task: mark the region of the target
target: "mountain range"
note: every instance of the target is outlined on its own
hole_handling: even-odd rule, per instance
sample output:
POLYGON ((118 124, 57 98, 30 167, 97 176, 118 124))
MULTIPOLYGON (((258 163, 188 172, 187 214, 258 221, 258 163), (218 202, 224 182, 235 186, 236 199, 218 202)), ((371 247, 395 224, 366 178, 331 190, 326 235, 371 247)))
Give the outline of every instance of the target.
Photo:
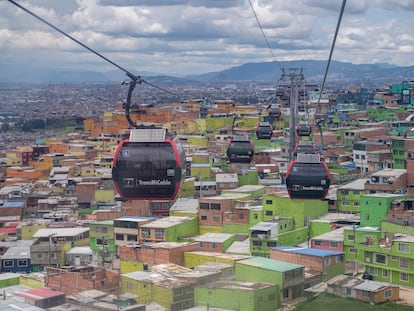
MULTIPOLYGON (((321 82, 326 68, 326 61, 310 60, 296 60, 298 61, 248 63, 220 71, 182 77, 178 72, 176 77, 156 74, 152 73, 141 73, 141 77, 152 82, 157 82, 176 80, 182 83, 186 80, 195 81, 275 81, 280 79, 283 67, 287 73, 290 68, 302 68, 305 80, 311 82, 321 82)), ((2 64, 2 69, 0 72, 0 82, 34 82, 38 83, 55 82, 105 82, 116 81, 127 79, 124 73, 119 71, 104 72, 64 70, 30 67, 18 68, 10 66, 6 64, 2 64)), ((374 81, 378 82, 391 80, 396 81, 414 80, 414 66, 401 67, 388 64, 354 64, 346 62, 332 61, 328 73, 328 77, 330 81, 346 82, 355 81, 374 81)))

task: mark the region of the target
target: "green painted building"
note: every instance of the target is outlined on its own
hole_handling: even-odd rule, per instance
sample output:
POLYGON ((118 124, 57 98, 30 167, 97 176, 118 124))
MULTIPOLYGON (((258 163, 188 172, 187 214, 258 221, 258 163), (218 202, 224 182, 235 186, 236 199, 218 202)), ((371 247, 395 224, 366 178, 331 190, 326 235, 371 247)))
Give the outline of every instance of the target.
POLYGON ((295 227, 293 218, 280 218, 269 221, 263 221, 250 228, 250 233, 249 237, 250 243, 250 251, 252 256, 269 257, 271 248, 279 246, 294 245, 306 241, 308 237, 308 228, 304 227, 297 229, 295 227))
POLYGON ((123 294, 127 293, 135 296, 137 303, 145 304, 156 303, 160 305, 169 311, 176 311, 188 309, 194 306, 194 288, 196 284, 194 280, 180 279, 171 275, 167 275, 150 271, 136 271, 121 275, 121 291, 123 294))
POLYGON ((374 194, 369 194, 361 196, 360 209, 360 226, 363 227, 369 226, 374 227, 379 227, 382 221, 387 219, 388 212, 391 208, 391 202, 397 199, 412 198, 413 195, 390 194, 388 193, 376 193, 374 194))
POLYGON ((114 237, 114 220, 108 220, 104 221, 93 222, 89 224, 90 231, 89 233, 90 239, 90 243, 89 245, 93 252, 94 259, 99 262, 111 261, 115 257, 116 249, 114 237))
POLYGON ((365 184, 368 179, 362 178, 340 186, 337 191, 337 210, 341 212, 358 213, 360 212, 360 206, 361 196, 365 194, 365 184))
POLYGON ((294 220, 295 228, 299 228, 308 226, 310 220, 325 215, 328 211, 328 201, 299 199, 291 199, 287 196, 283 197, 271 196, 266 194, 263 198, 263 214, 264 212, 263 220, 265 221, 274 219, 275 216, 282 218, 293 218, 294 220))
POLYGON ((414 137, 395 136, 391 138, 391 152, 393 161, 393 165, 394 169, 406 169, 407 167, 407 155, 408 151, 413 149, 414 147, 414 137))
POLYGON ((257 282, 223 281, 219 281, 208 284, 195 287, 195 305, 206 306, 208 311, 211 308, 219 308, 231 310, 248 311, 273 311, 280 308, 279 288, 276 284, 257 282))
POLYGON ((382 229, 369 227, 356 227, 344 231, 344 243, 345 259, 355 267, 363 265, 366 272, 372 276, 374 280, 410 287, 414 287, 414 258, 414 229, 403 227, 384 220, 382 229), (399 233, 405 231, 409 233, 399 233))
POLYGON ((304 284, 304 266, 296 264, 260 257, 253 257, 245 260, 237 261, 235 267, 235 279, 239 281, 250 282, 266 282, 278 285, 279 289, 279 296, 281 301, 296 299, 303 296, 304 284))

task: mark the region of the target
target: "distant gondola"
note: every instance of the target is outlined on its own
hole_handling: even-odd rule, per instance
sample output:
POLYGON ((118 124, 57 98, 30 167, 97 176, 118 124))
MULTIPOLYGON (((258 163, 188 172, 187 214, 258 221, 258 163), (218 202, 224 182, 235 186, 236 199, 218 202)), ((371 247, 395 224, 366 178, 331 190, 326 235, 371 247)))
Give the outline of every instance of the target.
POLYGON ((317 150, 314 144, 310 141, 301 141, 296 144, 296 145, 293 153, 295 157, 300 153, 307 154, 312 154, 317 153, 317 150))
POLYGON ((298 136, 311 136, 312 132, 312 127, 310 125, 303 123, 301 123, 297 125, 296 131, 298 136))
POLYGON ((272 125, 268 122, 259 122, 256 128, 256 138, 259 139, 269 139, 272 137, 273 133, 273 129, 272 125))
POLYGON ((254 146, 252 141, 247 136, 235 135, 231 139, 227 145, 227 158, 230 163, 251 163, 253 159, 254 153, 254 146))
POLYGON ((112 172, 115 188, 123 200, 148 200, 152 199, 173 200, 177 196, 182 180, 185 175, 185 156, 184 151, 177 137, 167 137, 165 129, 158 128, 131 129, 130 138, 120 142, 115 152, 112 172))
POLYGON ((330 175, 329 170, 325 161, 321 160, 319 154, 304 154, 298 153, 296 159, 291 161, 288 167, 286 175, 286 185, 290 198, 295 199, 324 199, 328 193, 330 182, 330 175))

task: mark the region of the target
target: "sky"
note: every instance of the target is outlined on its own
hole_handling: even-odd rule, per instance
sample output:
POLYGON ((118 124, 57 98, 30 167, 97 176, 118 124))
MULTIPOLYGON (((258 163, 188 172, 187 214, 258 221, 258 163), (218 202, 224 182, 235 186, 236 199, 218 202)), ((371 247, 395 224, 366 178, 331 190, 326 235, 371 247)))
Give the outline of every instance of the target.
MULTIPOLYGON (((137 75, 147 72, 180 76, 219 71, 247 63, 296 60, 327 60, 343 0, 63 0, 13 0, 123 68, 137 75)), ((347 0, 332 60, 350 62, 355 64, 386 63, 401 66, 414 66, 414 0, 347 0)), ((0 66, 35 66, 47 69, 91 70, 101 72, 113 71, 117 68, 33 17, 7 0, 0 1, 0 66)))

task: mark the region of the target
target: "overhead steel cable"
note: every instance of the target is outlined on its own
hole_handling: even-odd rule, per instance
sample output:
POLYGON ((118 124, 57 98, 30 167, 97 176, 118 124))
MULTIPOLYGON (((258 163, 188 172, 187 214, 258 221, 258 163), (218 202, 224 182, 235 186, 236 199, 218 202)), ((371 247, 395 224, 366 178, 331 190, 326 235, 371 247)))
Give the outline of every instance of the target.
POLYGON ((37 19, 73 41, 86 49, 119 69, 125 73, 129 78, 137 83, 144 83, 148 85, 163 91, 172 95, 178 96, 176 94, 163 88, 150 83, 146 81, 139 76, 135 75, 126 69, 114 62, 95 50, 78 40, 74 37, 62 30, 57 27, 43 18, 34 13, 25 7, 18 3, 13 0, 6 0, 27 13, 33 17, 37 19))
MULTIPOLYGON (((326 82, 327 76, 329 69, 330 64, 335 46, 337 37, 339 32, 341 22, 345 7, 346 3, 346 0, 343 0, 339 16, 337 23, 336 28, 331 47, 328 59, 326 66, 323 80, 316 107, 315 111, 315 115, 317 114, 325 84, 326 82)), ((323 149, 323 141, 322 128, 323 118, 317 122, 317 125, 319 129, 321 137, 321 143, 323 149)))
POLYGON ((259 28, 265 41, 270 52, 273 58, 276 62, 278 65, 280 69, 281 67, 279 63, 276 58, 275 54, 267 38, 263 28, 256 12, 251 1, 252 0, 248 0, 249 4, 255 18, 259 28))

